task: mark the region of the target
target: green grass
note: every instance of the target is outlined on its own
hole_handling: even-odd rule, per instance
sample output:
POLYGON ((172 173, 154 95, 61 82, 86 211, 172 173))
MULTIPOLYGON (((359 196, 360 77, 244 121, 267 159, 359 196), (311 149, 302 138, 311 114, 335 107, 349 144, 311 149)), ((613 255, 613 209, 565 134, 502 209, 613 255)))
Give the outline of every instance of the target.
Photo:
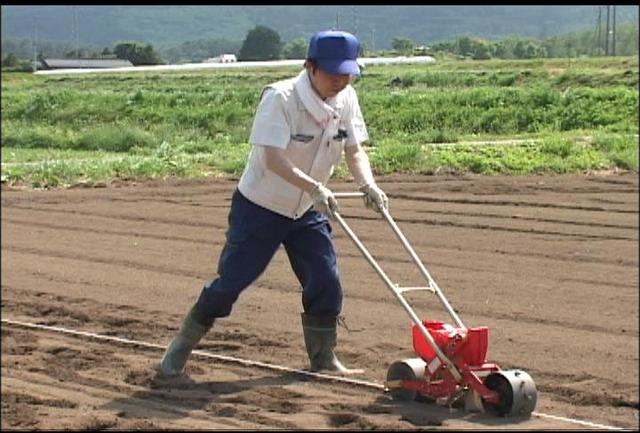
MULTIPOLYGON (((355 84, 371 138, 369 152, 375 172, 382 174, 397 172, 432 173, 445 171, 495 174, 561 173, 614 168, 638 171, 638 57, 628 58, 464 61, 443 60, 435 65, 370 65, 355 84), (537 138, 536 144, 471 146, 464 141, 506 139, 537 138), (434 146, 440 143, 459 143, 454 146, 434 146), (588 143, 580 138, 585 136, 593 138, 588 143)), ((2 181, 30 186, 55 187, 81 182, 107 181, 113 178, 138 179, 172 176, 191 177, 241 174, 249 148, 247 141, 262 88, 269 83, 296 75, 298 68, 285 68, 175 72, 151 72, 38 76, 24 73, 2 73, 2 161, 14 164, 2 166, 2 181), (38 161, 38 164, 18 165, 14 163, 38 161)), ((336 171, 336 176, 347 175, 344 165, 336 171)))
POLYGON ((71 160, 94 159, 98 159, 122 157, 122 154, 117 152, 110 152, 87 150, 58 149, 44 148, 27 148, 5 147, 2 150, 2 163, 25 163, 38 162, 46 160, 71 160))
POLYGON ((41 160, 37 163, 23 164, 8 164, 2 168, 2 181, 12 184, 29 185, 36 188, 66 187, 81 183, 105 183, 115 178, 123 180, 140 180, 173 177, 184 177, 197 178, 224 174, 237 176, 241 174, 249 146, 245 145, 204 154, 186 154, 167 145, 161 145, 151 155, 105 154, 98 156, 96 152, 85 154, 91 158, 75 158, 71 159, 51 158, 41 160))
POLYGON ((543 137, 539 142, 517 145, 508 144, 488 145, 475 145, 461 144, 445 148, 432 146, 428 149, 429 155, 428 159, 431 166, 427 171, 440 170, 465 171, 490 175, 498 174, 513 175, 567 173, 603 170, 617 168, 638 171, 638 136, 611 134, 602 134, 592 143, 586 143, 558 134, 543 137), (610 149, 601 147, 600 143, 614 143, 610 149))

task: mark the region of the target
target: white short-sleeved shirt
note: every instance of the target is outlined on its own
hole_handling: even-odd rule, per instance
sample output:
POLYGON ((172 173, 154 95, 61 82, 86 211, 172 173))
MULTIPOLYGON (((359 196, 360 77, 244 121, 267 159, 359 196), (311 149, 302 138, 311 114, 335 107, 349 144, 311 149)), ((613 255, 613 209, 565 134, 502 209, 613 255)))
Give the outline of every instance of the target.
POLYGON ((350 84, 332 99, 325 101, 334 108, 337 116, 323 129, 305 108, 295 89, 294 84, 297 78, 293 78, 269 85, 265 90, 255 116, 249 141, 253 146, 246 166, 238 186, 241 193, 252 202, 275 212, 293 219, 299 218, 311 207, 313 202, 309 195, 267 168, 264 155, 264 147, 271 146, 284 149, 287 157, 294 165, 319 182, 326 184, 340 160, 345 146, 359 145, 368 139, 368 135, 355 90, 350 84))

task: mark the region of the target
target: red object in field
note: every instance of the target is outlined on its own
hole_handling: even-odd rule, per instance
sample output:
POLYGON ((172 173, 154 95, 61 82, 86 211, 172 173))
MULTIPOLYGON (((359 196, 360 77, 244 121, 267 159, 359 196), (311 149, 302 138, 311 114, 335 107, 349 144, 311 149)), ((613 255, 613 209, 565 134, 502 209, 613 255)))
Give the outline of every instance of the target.
MULTIPOLYGON (((488 327, 483 327, 471 328, 467 329, 461 328, 457 328, 439 321, 424 320, 422 323, 430 333, 439 348, 459 366, 464 364, 472 366, 480 366, 485 365, 488 346, 488 327)), ((418 326, 414 324, 412 329, 414 350, 420 357, 428 363, 436 357, 436 355, 430 344, 422 334, 418 326)))

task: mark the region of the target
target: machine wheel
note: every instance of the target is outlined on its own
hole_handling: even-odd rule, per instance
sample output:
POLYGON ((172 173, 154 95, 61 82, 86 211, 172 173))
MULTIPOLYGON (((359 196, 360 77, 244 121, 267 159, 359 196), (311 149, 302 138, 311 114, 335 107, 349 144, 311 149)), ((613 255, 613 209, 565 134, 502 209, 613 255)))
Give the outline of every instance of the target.
POLYGON ((488 375, 483 384, 488 388, 497 392, 499 397, 499 402, 494 404, 482 401, 485 412, 499 416, 529 416, 535 408, 537 400, 537 391, 534 383, 530 376, 525 372, 520 370, 504 370, 488 375))
MULTIPOLYGON (((398 380, 422 380, 424 377, 424 371, 426 364, 421 358, 412 358, 394 362, 389 368, 387 374, 387 382, 398 380)), ((417 391, 391 387, 389 391, 390 394, 394 400, 405 401, 412 401, 416 399, 418 393, 417 391)))

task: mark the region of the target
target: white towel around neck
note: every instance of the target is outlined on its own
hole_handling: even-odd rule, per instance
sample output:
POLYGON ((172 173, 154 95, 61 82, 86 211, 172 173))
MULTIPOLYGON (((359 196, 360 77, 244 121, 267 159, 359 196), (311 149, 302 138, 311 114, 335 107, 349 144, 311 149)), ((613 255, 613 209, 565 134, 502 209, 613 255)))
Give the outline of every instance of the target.
MULTIPOLYGON (((312 116, 320 126, 324 129, 328 126, 332 118, 337 120, 337 114, 335 109, 330 105, 319 97, 312 86, 307 70, 303 70, 296 79, 294 86, 302 102, 306 109, 312 116)), ((335 97, 326 99, 331 103, 335 103, 336 99, 335 97)))

